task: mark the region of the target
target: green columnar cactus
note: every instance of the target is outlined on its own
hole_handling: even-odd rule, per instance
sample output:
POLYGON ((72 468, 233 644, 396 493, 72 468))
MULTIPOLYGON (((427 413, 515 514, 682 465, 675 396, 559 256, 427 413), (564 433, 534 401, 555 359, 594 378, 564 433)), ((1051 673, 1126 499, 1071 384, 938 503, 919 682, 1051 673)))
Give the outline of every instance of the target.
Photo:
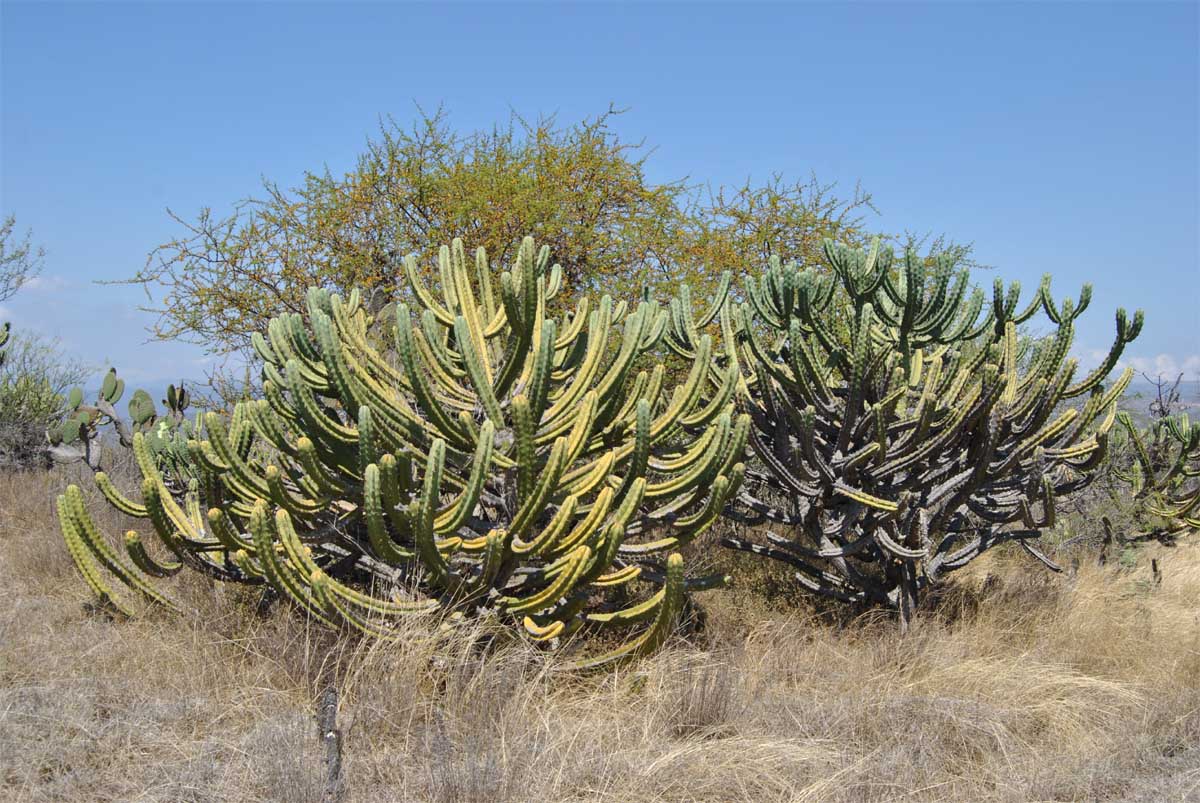
POLYGON ((990 309, 981 317, 985 294, 969 288, 969 275, 944 256, 927 262, 910 251, 898 262, 876 242, 869 252, 826 243, 827 272, 774 261, 758 281, 750 282, 735 325, 748 373, 744 406, 754 420, 749 439, 762 468, 750 471, 729 516, 764 527, 765 543, 728 537, 726 546, 778 559, 796 568, 795 579, 811 591, 835 599, 894 607, 906 628, 921 591, 994 545, 1013 540, 1049 566, 1054 565, 1029 542, 1054 522, 1056 497, 1087 485, 1090 471, 1103 457, 1117 401, 1132 376, 1128 370, 1107 387, 1103 385, 1125 346, 1141 330, 1142 314, 1117 313, 1117 338, 1104 362, 1078 382, 1076 361, 1067 358, 1076 320, 1091 299, 1086 285, 1078 301, 1053 302, 1048 275, 1027 306, 1018 308, 1019 286, 995 282, 990 309), (1058 330, 1022 358, 1016 328, 1041 308, 1058 330), (1075 406, 1061 404, 1079 396, 1087 400, 1075 406))
MULTIPOLYGON (((685 578, 677 550, 713 522, 740 484, 749 417, 735 412, 736 367, 715 376, 711 368, 712 339, 698 336, 691 371, 682 383, 668 390, 663 365, 642 365, 666 331, 667 314, 654 304, 580 300, 571 316, 555 318, 548 305, 560 289, 562 270, 526 238, 513 268, 494 281, 482 249, 469 261, 460 241, 442 250, 440 298, 422 284, 412 258, 404 264, 417 309, 398 304, 391 327, 395 359, 372 341, 378 326, 353 292, 347 299, 316 288, 308 293, 306 315, 281 314, 252 342, 262 362, 263 398, 239 403, 228 420, 211 412, 186 446, 198 474, 185 491, 169 488, 142 432, 131 439, 144 478, 141 503, 126 499, 104 478, 99 487, 115 506, 147 520, 176 561, 222 579, 267 583, 320 621, 386 635, 390 619, 440 607, 486 609, 521 622, 533 639, 552 640, 580 630, 648 624, 641 632, 588 664, 650 651, 669 634, 686 590, 721 583, 724 578, 685 578), (418 592, 399 599, 384 591, 402 584, 418 592), (653 590, 641 602, 621 602, 646 587, 653 590)), ((138 540, 132 568, 105 551, 70 491, 62 503, 68 545, 96 592, 113 599, 99 566, 142 593, 145 576, 174 571, 175 565, 150 565, 138 540)))
POLYGON ((1167 541, 1188 530, 1200 529, 1200 422, 1192 423, 1187 414, 1157 419, 1144 431, 1139 430, 1128 413, 1117 414, 1133 448, 1134 462, 1128 471, 1117 471, 1118 477, 1128 483, 1141 511, 1149 516, 1149 526, 1146 532, 1121 536, 1125 541, 1154 540, 1167 541))

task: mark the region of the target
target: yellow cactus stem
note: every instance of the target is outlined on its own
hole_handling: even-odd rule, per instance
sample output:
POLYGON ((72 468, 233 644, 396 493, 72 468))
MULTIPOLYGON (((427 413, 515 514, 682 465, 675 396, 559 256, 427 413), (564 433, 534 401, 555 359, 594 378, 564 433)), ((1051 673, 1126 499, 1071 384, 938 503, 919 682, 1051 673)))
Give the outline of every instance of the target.
MULTIPOLYGON (((87 511, 82 492, 76 485, 69 485, 64 495, 66 512, 73 523, 73 531, 75 535, 100 564, 125 585, 151 601, 176 612, 180 610, 176 604, 160 592, 134 568, 128 568, 100 533, 87 511)), ((107 596, 112 597, 111 592, 107 596)))
POLYGON ((844 484, 840 483, 835 486, 835 490, 842 495, 862 504, 890 513, 898 510, 897 503, 877 497, 844 484))
POLYGON ((642 571, 642 567, 637 565, 631 565, 602 575, 592 582, 591 585, 599 587, 613 587, 625 584, 638 578, 642 571))
POLYGON ((549 546, 545 553, 549 555, 561 555, 571 551, 590 538, 597 532, 607 516, 614 497, 612 488, 605 488, 598 495, 589 510, 570 532, 549 546))
POLYGON ((260 578, 264 577, 264 571, 255 565, 247 550, 240 549, 232 553, 232 559, 234 563, 242 573, 248 577, 255 578, 260 578))
POLYGON ((553 581, 540 591, 523 598, 506 597, 501 600, 505 610, 513 614, 534 613, 546 609, 563 597, 575 584, 587 567, 588 561, 592 554, 591 549, 585 545, 581 545, 567 556, 562 568, 553 581))
POLYGON ((457 582, 446 559, 439 550, 435 541, 434 520, 434 506, 439 495, 445 454, 445 441, 439 438, 433 442, 426 465, 423 489, 419 497, 411 503, 408 516, 413 525, 415 542, 422 564, 429 573, 433 582, 441 586, 457 582))
POLYGON ((550 521, 535 538, 527 542, 517 538, 511 539, 510 548, 514 554, 519 555, 530 553, 537 555, 548 553, 559 542, 563 534, 573 521, 579 504, 579 495, 571 494, 559 505, 550 521))
POLYGON ((100 602, 127 617, 132 617, 135 612, 114 594, 102 577, 67 504, 65 495, 59 495, 56 500, 57 510, 60 526, 69 554, 86 583, 100 602))
POLYGON ((458 446, 465 445, 466 439, 465 434, 455 420, 445 412, 442 401, 435 394, 427 378, 425 369, 418 364, 413 331, 408 318, 408 308, 404 305, 398 305, 395 335, 400 356, 420 410, 430 421, 443 438, 450 440, 458 446))
POLYGON ((555 441, 541 475, 537 480, 528 498, 523 501, 508 528, 510 536, 514 538, 523 538, 527 530, 532 527, 537 517, 544 509, 554 491, 565 466, 565 461, 568 445, 565 438, 560 438, 555 441))
POLYGON ((276 548, 280 547, 268 503, 260 499, 254 506, 250 520, 250 530, 253 536, 256 552, 263 575, 271 585, 319 622, 330 627, 336 627, 326 600, 313 595, 308 576, 299 574, 297 569, 280 558, 276 548))
POLYGON ((495 427, 489 419, 481 426, 475 451, 472 458, 470 473, 462 493, 434 517, 434 530, 440 534, 453 533, 461 527, 474 510, 484 487, 488 470, 491 465, 495 434, 495 427))
POLYGON ((131 501, 117 490, 105 472, 101 471, 95 473, 94 477, 97 487, 111 505, 124 514, 136 518, 148 518, 149 514, 144 506, 131 501))
MULTIPOLYGON (((411 335, 421 362, 426 366, 437 390, 443 397, 446 404, 454 409, 465 410, 472 406, 472 394, 463 381, 469 379, 467 370, 460 365, 462 355, 452 350, 445 341, 444 336, 440 333, 435 319, 426 311, 420 318, 419 324, 413 327, 411 335)), ((412 389, 413 382, 406 377, 401 386, 412 389)))
POLYGON ((169 516, 166 503, 170 498, 164 499, 167 490, 151 479, 143 479, 142 494, 149 514, 149 518, 159 539, 174 555, 186 561, 191 559, 193 564, 212 564, 207 555, 212 550, 220 548, 220 540, 209 538, 203 530, 194 529, 194 520, 190 515, 182 519, 186 530, 176 526, 176 520, 182 513, 176 505, 176 517, 169 516))
POLYGON ((286 435, 282 418, 275 413, 266 399, 260 399, 247 404, 252 423, 259 435, 276 449, 294 458, 297 454, 297 448, 286 435))
POLYGON ((185 537, 198 542, 204 541, 204 534, 195 530, 194 524, 185 512, 176 503, 163 482, 162 476, 157 467, 142 433, 135 433, 133 440, 133 450, 143 477, 143 499, 153 519, 153 512, 150 508, 150 501, 147 497, 147 482, 151 485, 164 514, 171 524, 176 529, 185 537))
POLYGON ((380 616, 372 617, 372 613, 360 614, 331 591, 328 577, 319 569, 313 572, 307 580, 312 592, 312 597, 323 609, 332 612, 341 622, 362 633, 381 640, 392 640, 396 634, 385 624, 385 620, 380 616))
POLYGON ((487 590, 500 571, 505 557, 505 549, 508 535, 502 529, 492 529, 486 537, 483 552, 476 575, 467 581, 466 588, 472 592, 481 592, 487 590))
POLYGON ((379 598, 357 590, 325 575, 320 566, 312 559, 310 550, 302 544, 289 514, 282 509, 275 512, 275 528, 289 563, 296 567, 299 576, 313 577, 319 571, 328 592, 340 601, 363 609, 373 615, 385 617, 427 613, 439 607, 437 600, 427 600, 416 602, 399 602, 379 598))
POLYGON ((294 359, 288 361, 285 366, 285 375, 289 393, 296 407, 299 420, 317 440, 323 440, 333 445, 357 446, 357 432, 354 428, 333 419, 319 406, 314 395, 314 387, 304 380, 298 362, 294 359))
POLYGON ((364 500, 363 513, 367 528, 369 543, 375 556, 389 563, 402 563, 412 558, 416 554, 395 544, 387 528, 384 515, 381 476, 378 466, 373 463, 366 467, 364 478, 364 500))
POLYGON ((136 531, 130 530, 125 533, 125 543, 126 549, 135 566, 144 573, 154 577, 163 578, 172 576, 178 572, 183 566, 182 562, 169 562, 161 563, 156 561, 150 556, 136 531))
MULTIPOLYGON (((685 588, 682 556, 673 552, 667 559, 667 575, 662 590, 652 598, 656 603, 649 609, 654 612, 654 622, 642 634, 610 652, 575 662, 573 666, 580 669, 587 669, 649 653, 657 649, 673 633, 682 604, 685 588)), ((605 620, 594 618, 603 614, 589 615, 588 620, 610 624, 616 621, 623 623, 641 621, 650 614, 644 610, 627 609, 605 620)))
POLYGON ((744 472, 744 464, 738 462, 732 469, 729 475, 718 476, 713 482, 704 507, 692 514, 681 517, 672 523, 673 528, 687 533, 689 541, 707 529, 719 516, 731 494, 740 486, 744 472))
POLYGON ((310 516, 321 512, 327 505, 327 500, 310 499, 294 495, 285 485, 282 472, 277 465, 268 465, 265 472, 265 478, 268 491, 268 496, 274 504, 287 510, 294 515, 301 516, 310 516))
POLYGON ((559 620, 554 620, 544 627, 539 625, 529 616, 525 616, 522 622, 526 631, 534 640, 539 642, 551 640, 558 637, 564 630, 565 626, 563 622, 559 620))
POLYGON ((225 510, 218 508, 210 508, 206 515, 210 529, 227 552, 234 553, 240 550, 244 550, 253 553, 254 548, 251 543, 243 539, 225 510))

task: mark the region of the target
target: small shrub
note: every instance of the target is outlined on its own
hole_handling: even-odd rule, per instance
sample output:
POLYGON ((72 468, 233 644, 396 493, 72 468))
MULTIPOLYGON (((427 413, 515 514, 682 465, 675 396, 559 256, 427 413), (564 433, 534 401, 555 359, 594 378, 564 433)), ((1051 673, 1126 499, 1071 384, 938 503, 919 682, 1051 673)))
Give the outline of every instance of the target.
POLYGON ((63 357, 58 341, 44 339, 31 332, 17 332, 10 335, 4 349, 4 359, 0 361, 0 466, 22 469, 48 466, 50 460, 45 433, 48 427, 60 418, 65 407, 67 389, 82 380, 85 373, 81 365, 63 357))

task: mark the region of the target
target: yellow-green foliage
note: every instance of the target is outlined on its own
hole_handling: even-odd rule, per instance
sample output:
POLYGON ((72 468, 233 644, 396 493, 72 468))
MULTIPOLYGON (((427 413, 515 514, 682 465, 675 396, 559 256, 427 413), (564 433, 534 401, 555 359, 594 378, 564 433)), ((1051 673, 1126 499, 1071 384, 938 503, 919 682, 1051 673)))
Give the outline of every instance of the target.
POLYGON ((644 163, 650 150, 619 136, 611 113, 567 125, 551 119, 526 120, 516 116, 467 135, 458 133, 440 111, 408 129, 388 122, 350 170, 340 175, 318 168, 293 189, 267 182, 261 194, 224 220, 205 211, 196 219, 178 221, 180 236, 156 248, 137 278, 155 292, 166 285, 156 331, 160 336, 197 338, 216 351, 248 347, 251 335, 282 311, 304 309, 306 287, 321 286, 345 294, 358 287, 368 302, 375 295, 408 297, 409 287, 394 268, 394 254, 416 253, 423 278, 435 277, 438 247, 465 233, 499 265, 513 264, 519 242, 514 233, 535 232, 563 265, 567 301, 607 291, 620 298, 646 284, 671 292, 683 281, 706 293, 718 273, 756 263, 774 248, 795 255, 817 254, 822 236, 862 241, 860 212, 870 205, 861 193, 843 202, 817 181, 788 183, 778 180, 709 192, 683 181, 651 183, 644 163))

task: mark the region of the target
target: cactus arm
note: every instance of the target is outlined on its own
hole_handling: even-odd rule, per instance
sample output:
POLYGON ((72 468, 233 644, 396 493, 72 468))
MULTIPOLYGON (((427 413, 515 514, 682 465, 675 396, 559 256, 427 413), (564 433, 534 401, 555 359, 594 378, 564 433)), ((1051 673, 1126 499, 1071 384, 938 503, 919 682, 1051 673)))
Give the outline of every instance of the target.
POLYGON ((510 536, 514 538, 524 538, 526 532, 535 522, 537 516, 544 508, 554 490, 565 467, 567 444, 565 437, 556 440, 543 471, 526 500, 522 502, 513 517, 508 529, 510 536))
POLYGON ((451 533, 458 530, 472 513, 477 505, 491 466, 495 432, 495 428, 490 421, 485 421, 480 430, 478 442, 471 463, 471 472, 461 494, 435 517, 434 526, 435 531, 440 534, 451 533))
POLYGON ((145 574, 158 578, 163 578, 172 576, 180 571, 184 564, 180 562, 173 562, 161 563, 153 559, 146 550, 137 532, 133 530, 128 530, 124 537, 126 549, 136 568, 145 574))
POLYGON ((178 606, 159 592, 135 570, 125 564, 102 536, 87 512, 82 493, 78 486, 69 485, 65 493, 65 501, 68 513, 73 519, 76 531, 87 548, 108 571, 118 578, 121 582, 147 599, 170 610, 179 612, 178 606))
POLYGON ((231 554, 243 551, 250 553, 255 551, 252 543, 243 539, 226 511, 220 508, 210 508, 206 515, 209 527, 223 547, 231 554))
POLYGON ((613 502, 614 496, 611 488, 605 488, 600 493, 587 512, 570 532, 552 544, 549 554, 560 555, 568 553, 580 544, 590 540, 600 529, 601 525, 607 516, 613 502))
POLYGON ((422 368, 418 365, 411 330, 407 323, 408 315, 407 308, 403 305, 399 305, 397 313, 398 320, 394 330, 400 357, 421 410, 445 439, 449 439, 457 445, 464 445, 465 439, 461 427, 445 413, 439 400, 435 397, 422 368))
POLYGON ((346 360, 346 352, 330 317, 323 312, 315 311, 311 318, 312 327, 315 333, 331 388, 337 390, 337 396, 351 419, 358 417, 358 405, 357 398, 351 390, 352 386, 346 360))
MULTIPOLYGON (((370 614, 381 616, 405 615, 428 612, 439 607, 436 600, 401 602, 381 599, 361 592, 330 577, 326 577, 326 588, 329 593, 347 603, 363 609, 370 614)), ((321 569, 311 557, 310 550, 302 542, 287 511, 280 510, 275 513, 275 528, 279 535, 279 540, 289 561, 296 566, 299 573, 310 577, 321 569)))
POLYGON ((610 652, 576 662, 574 666, 581 669, 587 669, 651 652, 658 648, 673 633, 678 615, 682 607, 684 588, 683 563, 682 557, 676 552, 669 556, 667 563, 667 575, 663 589, 663 595, 658 603, 655 618, 650 627, 639 636, 610 652))
POLYGON ((573 588, 587 566, 592 553, 588 546, 580 545, 567 555, 565 564, 554 580, 540 591, 522 598, 506 597, 502 601, 505 610, 511 614, 536 613, 549 607, 573 588))
POLYGON ((57 509, 60 526, 69 554, 84 580, 95 596, 104 604, 110 606, 124 616, 130 617, 134 615, 133 611, 115 595, 105 582, 89 552, 75 519, 67 504, 66 495, 58 495, 57 500, 57 509))
POLYGON ((504 417, 497 399, 492 389, 490 370, 486 365, 486 349, 481 346, 477 348, 473 341, 474 337, 465 318, 460 315, 455 320, 454 330, 461 350, 468 377, 490 420, 497 425, 504 424, 504 417))
POLYGON ((432 445, 427 460, 422 491, 419 497, 412 502, 408 516, 413 526, 417 554, 426 570, 430 573, 432 582, 439 586, 456 586, 457 578, 437 546, 434 527, 435 508, 439 497, 445 456, 445 441, 437 438, 432 445))
POLYGON ((555 350, 554 343, 556 324, 553 320, 545 322, 538 349, 535 353, 532 372, 526 393, 530 403, 531 416, 538 421, 544 416, 548 405, 555 350))
POLYGON ((328 607, 313 595, 307 578, 300 578, 292 567, 277 552, 278 539, 268 505, 265 500, 259 500, 253 507, 249 522, 254 545, 265 579, 309 615, 327 627, 336 627, 335 621, 329 615, 328 607))
POLYGON ((1105 359, 1084 379, 1064 391, 1064 398, 1070 398, 1083 394, 1098 384, 1112 371, 1124 350, 1125 346, 1139 335, 1143 322, 1143 313, 1141 309, 1136 311, 1132 322, 1127 321, 1125 309, 1119 309, 1116 316, 1117 328, 1117 335, 1105 359))
POLYGON ((94 477, 97 487, 110 504, 124 514, 136 518, 147 518, 149 514, 144 506, 130 500, 118 491, 106 473, 101 471, 96 473, 94 477))
POLYGON ((437 318, 439 322, 448 327, 453 325, 454 317, 429 291, 420 277, 415 257, 411 255, 404 257, 403 264, 409 286, 417 296, 422 306, 432 312, 437 318))

